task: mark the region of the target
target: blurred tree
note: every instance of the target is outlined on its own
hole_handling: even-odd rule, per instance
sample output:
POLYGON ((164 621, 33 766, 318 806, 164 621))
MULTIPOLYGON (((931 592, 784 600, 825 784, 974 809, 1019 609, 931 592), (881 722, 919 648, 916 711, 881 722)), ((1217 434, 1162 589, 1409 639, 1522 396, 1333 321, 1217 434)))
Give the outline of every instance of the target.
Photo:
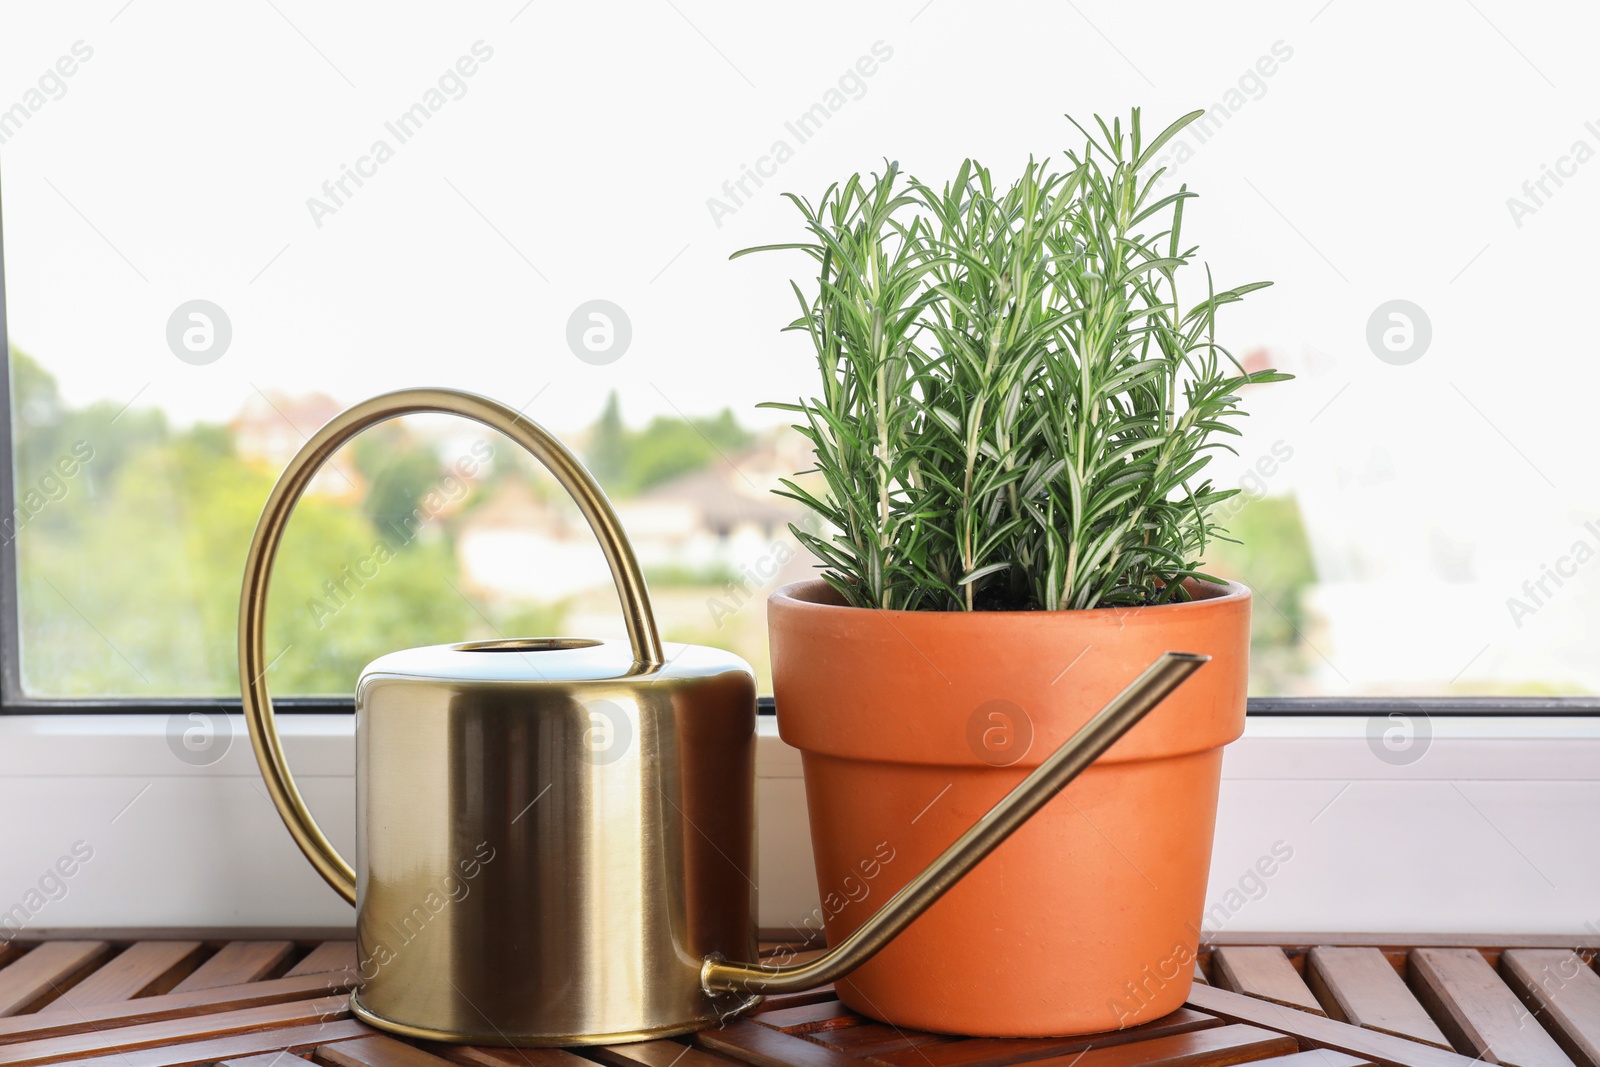
MULTIPOLYGON (((63 401, 54 378, 29 356, 11 352, 14 460, 19 502, 28 496, 37 506, 16 531, 23 682, 27 690, 47 696, 230 696, 238 693, 235 638, 242 563, 258 516, 276 475, 238 456, 230 427, 205 423, 175 430, 160 411, 106 402, 75 409, 63 401)), ((536 492, 573 511, 550 480, 505 439, 493 436, 495 460, 461 510, 440 513, 416 539, 395 536, 393 522, 410 516, 447 473, 437 451, 397 425, 358 437, 352 458, 366 490, 358 505, 313 494, 300 503, 279 552, 266 634, 276 694, 350 694, 364 664, 393 649, 463 639, 560 634, 569 610, 567 603, 468 602, 451 531, 505 478, 527 479, 536 492)), ((640 431, 627 431, 614 393, 591 436, 591 461, 612 494, 623 497, 734 454, 753 440, 728 411, 702 419, 657 418, 640 431)))
POLYGON ((361 508, 378 530, 400 530, 417 509, 425 496, 438 485, 445 471, 437 454, 432 448, 417 442, 402 425, 392 422, 372 428, 357 438, 353 444, 355 466, 366 482, 361 508))
POLYGON ((101 402, 80 410, 63 405, 55 379, 33 359, 15 348, 11 349, 14 465, 19 496, 67 457, 87 451, 94 458, 82 464, 86 493, 109 485, 121 463, 130 456, 167 439, 169 432, 165 416, 159 411, 144 409, 121 410, 119 405, 101 402))
POLYGON ((717 416, 706 418, 655 417, 642 431, 628 431, 622 419, 618 394, 612 389, 590 435, 585 455, 588 467, 609 493, 621 497, 637 494, 676 476, 702 468, 750 445, 754 436, 739 425, 731 409, 723 409, 717 416))
MULTIPOLYGON (((74 410, 61 402, 55 380, 25 355, 13 351, 14 433, 19 502, 31 487, 43 505, 16 530, 24 686, 47 695, 233 695, 238 685, 234 638, 243 560, 257 517, 276 477, 239 459, 228 427, 202 424, 174 433, 161 413, 102 404, 74 410), (62 475, 62 457, 77 461, 71 476, 62 475)), ((402 538, 383 533, 375 522, 411 511, 444 471, 431 451, 407 441, 376 441, 364 473, 376 488, 360 509, 312 494, 299 505, 279 553, 267 623, 274 689, 280 693, 350 694, 363 664, 390 650, 422 644, 497 636, 502 609, 487 607, 488 619, 461 594, 458 565, 447 537, 417 537, 401 559, 402 538)), ((546 621, 559 630, 559 610, 550 607, 546 621)))
POLYGON ((677 476, 723 461, 727 457, 749 446, 754 436, 739 426, 730 409, 725 409, 715 417, 705 418, 656 417, 641 431, 629 435, 626 473, 619 481, 627 493, 638 493, 677 476))
POLYGON ((1296 679, 1304 678, 1307 671, 1304 631, 1309 622, 1303 596, 1315 583, 1314 560, 1298 504, 1292 496, 1254 498, 1242 504, 1226 522, 1228 535, 1243 543, 1216 541, 1208 554, 1207 569, 1214 575, 1248 583, 1256 597, 1251 617, 1251 691, 1262 693, 1293 693, 1296 679))
MULTIPOLYGON (((234 643, 241 567, 260 506, 272 486, 272 476, 215 452, 215 436, 207 429, 183 435, 132 460, 109 499, 67 498, 59 506, 74 516, 71 536, 39 536, 31 525, 20 536, 25 684, 55 694, 231 695, 238 685, 234 643)), ((279 693, 348 694, 365 662, 395 648, 489 635, 480 615, 452 586, 457 564, 442 539, 418 540, 416 550, 396 559, 360 511, 314 496, 301 502, 279 552, 268 619, 269 655, 277 657, 271 680, 279 693)))
POLYGON ((618 392, 613 389, 608 394, 604 408, 591 433, 587 457, 590 471, 603 487, 609 488, 618 485, 625 474, 628 452, 627 432, 621 418, 618 392))

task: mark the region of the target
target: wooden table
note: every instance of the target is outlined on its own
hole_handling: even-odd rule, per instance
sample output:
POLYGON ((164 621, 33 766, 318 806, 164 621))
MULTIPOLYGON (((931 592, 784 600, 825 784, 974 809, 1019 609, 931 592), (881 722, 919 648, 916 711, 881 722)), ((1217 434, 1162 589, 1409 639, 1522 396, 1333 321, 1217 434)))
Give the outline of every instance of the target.
POLYGON ((1574 938, 1419 938, 1274 936, 1271 941, 1232 936, 1202 952, 1188 1005, 1162 1020, 1116 1033, 1060 1040, 963 1039, 902 1030, 859 1017, 840 1005, 830 987, 768 1000, 756 1012, 727 1026, 680 1039, 569 1051, 420 1046, 380 1034, 350 1017, 348 999, 355 959, 353 945, 336 934, 294 936, 263 930, 246 939, 224 939, 179 931, 111 931, 87 935, 23 937, 0 947, 0 1067, 70 1061, 116 1067, 174 1067, 218 1063, 233 1067, 295 1067, 295 1056, 328 1067, 870 1067, 1218 1067, 1270 1059, 1275 1067, 1470 1067, 1476 1061, 1522 1067, 1600 1067, 1600 984, 1591 950, 1574 938))

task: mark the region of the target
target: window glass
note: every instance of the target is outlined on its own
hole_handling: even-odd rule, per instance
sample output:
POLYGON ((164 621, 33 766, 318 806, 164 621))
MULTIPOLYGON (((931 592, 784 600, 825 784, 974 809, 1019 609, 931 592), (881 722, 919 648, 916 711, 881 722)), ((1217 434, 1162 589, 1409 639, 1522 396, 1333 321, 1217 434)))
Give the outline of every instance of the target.
MULTIPOLYGON (((958 4, 812 5, 807 20, 749 5, 643 5, 623 19, 599 7, 512 3, 398 13, 298 4, 172 6, 135 2, 11 8, 0 44, 0 139, 12 435, 23 686, 31 697, 233 694, 239 569, 258 510, 283 463, 331 413, 373 393, 420 384, 471 388, 523 410, 579 451, 611 494, 644 563, 666 637, 730 646, 766 673, 764 596, 812 569, 786 527, 798 514, 769 489, 807 463, 803 444, 763 402, 811 394, 815 372, 806 338, 783 332, 809 261, 776 253, 729 262, 733 250, 800 236, 784 191, 815 198, 831 181, 893 161, 940 184, 971 154, 1006 176, 1079 142, 1068 120, 1142 104, 1148 130, 1197 107, 1207 114, 1164 150, 1170 184, 1200 191, 1184 222, 1220 285, 1276 281, 1221 317, 1221 339, 1248 365, 1293 371, 1296 381, 1255 390, 1237 454, 1217 458, 1212 477, 1244 492, 1225 506, 1237 544, 1216 545, 1211 566, 1256 588, 1253 692, 1285 695, 1593 693, 1600 680, 1589 637, 1600 625, 1600 513, 1586 440, 1598 366, 1581 320, 1598 278, 1587 240, 1600 222, 1600 76, 1583 52, 1600 14, 1574 7, 1557 20, 1510 8, 1301 3, 1034 6, 1024 32, 1003 8, 975 17, 958 4)), ((277 693, 349 693, 364 662, 402 645, 502 635, 623 635, 602 557, 553 482, 496 437, 450 419, 404 419, 339 454, 296 515, 275 585, 269 642, 277 693)))

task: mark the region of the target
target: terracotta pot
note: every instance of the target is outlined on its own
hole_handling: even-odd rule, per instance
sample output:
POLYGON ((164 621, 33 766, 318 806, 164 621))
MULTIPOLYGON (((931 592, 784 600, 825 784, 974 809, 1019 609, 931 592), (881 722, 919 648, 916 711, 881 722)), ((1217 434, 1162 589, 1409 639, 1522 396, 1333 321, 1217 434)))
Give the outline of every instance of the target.
POLYGON ((881 611, 846 607, 824 581, 789 584, 771 595, 768 613, 779 733, 802 753, 814 854, 827 940, 836 945, 1163 652, 1208 653, 1210 662, 875 958, 837 985, 840 1000, 860 1013, 903 1027, 984 1036, 1062 1036, 1111 1030, 1153 1020, 1180 1007, 1190 988, 1210 862, 1223 747, 1243 731, 1249 646, 1249 589, 1193 583, 1194 601, 1151 608, 982 613, 881 611))

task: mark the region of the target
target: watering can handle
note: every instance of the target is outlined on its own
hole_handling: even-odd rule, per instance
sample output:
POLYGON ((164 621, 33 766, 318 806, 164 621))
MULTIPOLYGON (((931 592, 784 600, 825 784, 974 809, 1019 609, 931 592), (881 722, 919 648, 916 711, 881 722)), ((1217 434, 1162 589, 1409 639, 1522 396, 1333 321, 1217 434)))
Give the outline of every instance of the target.
POLYGON ((293 509, 318 470, 346 442, 370 426, 407 414, 442 413, 462 416, 498 431, 526 449, 548 469, 578 505, 604 550, 618 591, 636 665, 642 672, 660 666, 665 660, 640 567, 603 491, 574 455, 544 429, 507 406, 475 394, 439 388, 401 390, 374 397, 344 411, 315 433, 292 459, 274 487, 261 514, 247 556, 240 606, 239 652, 242 704, 256 757, 272 799, 295 841, 323 878, 351 904, 357 899, 354 869, 332 846, 310 813, 289 771, 276 728, 272 703, 265 676, 272 664, 266 659, 264 636, 268 588, 276 553, 293 509))

